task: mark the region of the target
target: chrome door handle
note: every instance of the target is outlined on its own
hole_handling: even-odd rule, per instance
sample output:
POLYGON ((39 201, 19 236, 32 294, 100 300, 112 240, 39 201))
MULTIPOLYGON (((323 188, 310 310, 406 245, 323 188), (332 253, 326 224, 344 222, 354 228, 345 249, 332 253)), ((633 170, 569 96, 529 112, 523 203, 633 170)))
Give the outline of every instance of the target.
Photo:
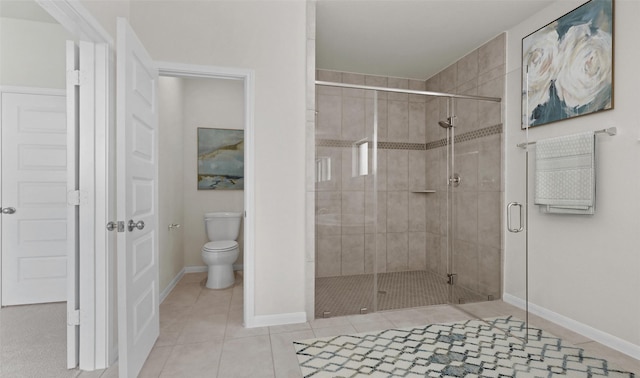
POLYGON ((143 230, 145 226, 145 225, 144 221, 141 220, 137 222, 134 222, 134 220, 130 220, 128 223, 128 229, 131 233, 136 227, 139 230, 143 230))
POLYGON ((2 208, 2 214, 11 215, 9 214, 14 214, 16 211, 16 209, 12 207, 5 207, 7 208, 2 208))
POLYGON ((522 210, 523 205, 517 202, 512 202, 508 204, 507 211, 507 223, 508 231, 513 232, 511 233, 516 233, 520 232, 524 230, 524 214, 522 210), (513 207, 516 206, 519 208, 520 216, 520 226, 519 228, 515 228, 511 226, 511 208, 513 207))
POLYGON ((108 231, 112 231, 117 230, 117 222, 113 221, 111 221, 107 223, 106 228, 108 231))

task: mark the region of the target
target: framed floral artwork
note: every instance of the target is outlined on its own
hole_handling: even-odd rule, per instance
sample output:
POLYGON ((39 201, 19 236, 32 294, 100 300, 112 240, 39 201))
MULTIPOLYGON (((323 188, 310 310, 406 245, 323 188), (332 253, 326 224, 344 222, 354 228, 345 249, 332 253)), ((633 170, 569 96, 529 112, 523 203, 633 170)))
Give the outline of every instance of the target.
POLYGON ((547 25, 530 34, 522 39, 522 129, 554 122, 605 110, 613 109, 613 0, 591 0, 547 25))

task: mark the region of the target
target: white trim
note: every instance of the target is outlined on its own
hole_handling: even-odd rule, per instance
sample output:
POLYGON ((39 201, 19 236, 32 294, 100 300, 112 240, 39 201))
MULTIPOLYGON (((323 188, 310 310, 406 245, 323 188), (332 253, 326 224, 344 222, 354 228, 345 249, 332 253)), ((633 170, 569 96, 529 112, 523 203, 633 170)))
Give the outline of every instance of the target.
MULTIPOLYGON (((198 266, 188 266, 184 267, 184 273, 196 273, 207 272, 209 268, 205 265, 200 265, 198 266)), ((243 271, 245 265, 241 264, 233 264, 233 270, 236 271, 243 271)))
MULTIPOLYGON (((245 327, 249 328, 258 326, 255 319, 255 216, 255 152, 254 132, 255 76, 254 70, 225 67, 196 65, 158 61, 156 63, 160 76, 187 77, 197 77, 223 79, 240 80, 244 81, 245 157, 244 204, 245 208, 244 231, 244 315, 245 327)), ((187 271, 193 267, 186 267, 184 271, 187 271)))
MULTIPOLYGON (((79 143, 79 130, 80 124, 78 108, 80 95, 80 91, 76 89, 74 75, 70 75, 71 71, 80 70, 79 63, 80 55, 79 46, 73 41, 66 40, 66 99, 67 149, 67 193, 80 189, 79 174, 79 158, 81 149, 79 143)), ((74 312, 79 309, 79 294, 80 274, 79 270, 80 242, 80 209, 76 206, 67 206, 67 242, 74 241, 67 244, 67 314, 74 312)), ((67 369, 72 369, 79 366, 80 346, 79 338, 80 330, 79 324, 67 323, 67 369)))
POLYGON ((88 41, 99 43, 106 43, 113 48, 114 43, 113 39, 87 9, 83 6, 79 0, 34 0, 38 4, 66 29, 78 39, 88 41))
MULTIPOLYGON (((92 76, 83 78, 91 81, 92 91, 91 95, 93 119, 86 120, 98 138, 90 143, 80 155, 80 175, 89 175, 96 180, 89 185, 87 196, 92 202, 85 211, 80 210, 80 224, 90 224, 95 227, 87 234, 80 236, 81 248, 91 253, 92 266, 84 266, 80 279, 80 309, 82 325, 80 327, 80 369, 85 370, 105 369, 109 362, 115 360, 115 356, 107 354, 114 352, 109 338, 116 324, 111 322, 112 294, 109 289, 109 280, 113 275, 113 267, 108 264, 109 242, 104 227, 107 221, 105 217, 108 212, 110 192, 106 185, 108 177, 102 177, 109 167, 107 159, 103 155, 108 149, 99 143, 108 143, 109 127, 112 122, 110 104, 110 99, 113 94, 109 89, 111 67, 114 41, 102 26, 82 4, 80 0, 35 0, 38 4, 54 18, 79 41, 94 42, 92 76), (92 161, 92 166, 87 166, 85 159, 92 161), (82 314, 92 314, 88 320, 82 314), (86 286, 82 282, 91 282, 86 286), (106 141, 100 138, 106 136, 106 141)), ((81 129, 86 129, 87 125, 81 125, 81 129)))
POLYGON ((253 317, 253 327, 262 327, 280 325, 292 324, 305 323, 307 320, 306 316, 306 312, 297 312, 295 313, 288 313, 269 315, 257 315, 253 317))
POLYGON ((95 135, 98 124, 95 116, 96 72, 94 43, 81 42, 79 49, 79 70, 86 79, 82 81, 79 90, 77 111, 79 119, 78 158, 79 190, 83 199, 79 207, 79 252, 78 259, 79 279, 78 284, 80 317, 79 342, 80 348, 79 365, 80 369, 89 370, 106 367, 105 355, 99 355, 98 350, 104 350, 104 345, 98 342, 102 333, 99 324, 98 316, 103 318, 105 314, 99 314, 96 307, 102 307, 103 292, 99 296, 100 275, 99 267, 105 267, 100 256, 104 254, 104 248, 98 248, 96 242, 98 220, 96 210, 97 205, 95 196, 97 189, 96 181, 98 164, 98 160, 95 154, 95 135))
MULTIPOLYGON (((95 229, 93 242, 95 246, 94 269, 95 289, 93 302, 95 306, 95 338, 94 343, 96 344, 94 369, 103 369, 108 367, 110 358, 110 323, 116 321, 111 314, 112 304, 110 297, 114 295, 109 288, 111 270, 116 268, 110 265, 110 249, 109 235, 105 230, 106 224, 110 221, 109 206, 109 198, 111 194, 109 190, 109 124, 110 120, 109 97, 110 66, 109 58, 110 54, 109 47, 106 43, 92 43, 91 46, 94 59, 93 63, 94 67, 93 83, 94 93, 93 99, 94 137, 92 153, 95 160, 94 166, 87 169, 93 174, 94 184, 93 202, 95 206, 92 215, 95 219, 95 229)), ((82 50, 86 42, 80 40, 81 61, 82 68, 82 50)), ((87 298, 86 304, 92 299, 87 298)))
POLYGON ((207 272, 208 270, 207 266, 205 265, 201 266, 188 266, 184 267, 184 273, 196 273, 207 272))
POLYGON ((160 294, 159 299, 159 303, 162 303, 170 293, 176 286, 180 279, 184 276, 186 268, 183 268, 172 280, 167 286, 160 294))
MULTIPOLYGON (((529 303, 529 309, 530 313, 534 314, 568 329, 591 339, 636 359, 640 359, 640 346, 627 341, 572 319, 535 304, 529 303)), ((525 301, 511 294, 503 293, 503 301, 522 309, 525 309, 525 301)))
POLYGON ((255 312, 255 140, 254 122, 255 80, 255 75, 253 71, 248 71, 244 81, 245 106, 245 179, 244 200, 245 206, 244 235, 243 251, 244 255, 244 324, 246 328, 256 327, 255 312))
POLYGON ((10 86, 2 85, 0 88, 0 92, 5 93, 27 94, 44 95, 49 95, 66 96, 66 90, 64 89, 42 88, 38 87, 16 86, 10 86))

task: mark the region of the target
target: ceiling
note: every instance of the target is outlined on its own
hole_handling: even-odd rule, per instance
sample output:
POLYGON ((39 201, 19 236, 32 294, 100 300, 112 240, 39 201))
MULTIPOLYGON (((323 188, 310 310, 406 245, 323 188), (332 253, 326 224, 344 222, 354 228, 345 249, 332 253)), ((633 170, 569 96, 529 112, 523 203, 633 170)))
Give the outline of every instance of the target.
MULTIPOLYGON (((321 69, 377 75, 418 79, 427 79, 502 32, 509 29, 557 0, 318 0, 316 11, 316 67, 321 69)), ((1 0, 0 5, 0 16, 44 22, 56 22, 51 16, 32 0, 1 0)))
POLYGON ((419 79, 427 79, 499 34, 509 29, 557 0, 318 0, 316 11, 316 67, 322 69, 385 76, 419 79))

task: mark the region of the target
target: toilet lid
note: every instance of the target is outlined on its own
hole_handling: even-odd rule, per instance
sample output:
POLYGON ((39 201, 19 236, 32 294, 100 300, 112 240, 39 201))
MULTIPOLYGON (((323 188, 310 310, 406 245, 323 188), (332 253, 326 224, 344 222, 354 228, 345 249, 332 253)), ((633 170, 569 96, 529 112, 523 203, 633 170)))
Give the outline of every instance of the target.
POLYGON ((231 240, 225 240, 221 241, 215 241, 209 242, 204 245, 204 249, 210 251, 219 252, 229 250, 236 248, 239 244, 235 241, 231 240))

